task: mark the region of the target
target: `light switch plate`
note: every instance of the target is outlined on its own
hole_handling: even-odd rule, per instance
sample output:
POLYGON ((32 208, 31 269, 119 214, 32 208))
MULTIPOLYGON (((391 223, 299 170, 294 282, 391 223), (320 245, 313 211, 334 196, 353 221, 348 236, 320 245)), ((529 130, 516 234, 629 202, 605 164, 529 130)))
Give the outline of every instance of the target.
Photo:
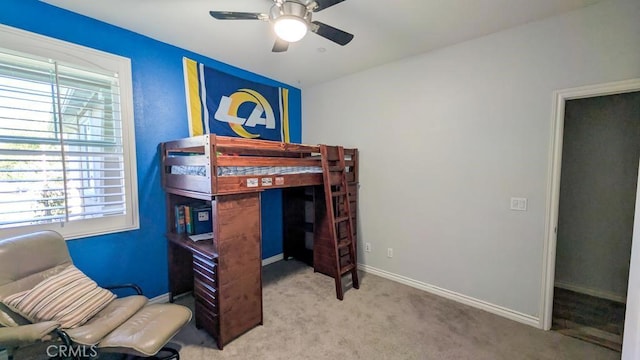
POLYGON ((511 197, 510 204, 510 208, 511 210, 520 211, 526 211, 527 209, 527 198, 525 198, 511 197))

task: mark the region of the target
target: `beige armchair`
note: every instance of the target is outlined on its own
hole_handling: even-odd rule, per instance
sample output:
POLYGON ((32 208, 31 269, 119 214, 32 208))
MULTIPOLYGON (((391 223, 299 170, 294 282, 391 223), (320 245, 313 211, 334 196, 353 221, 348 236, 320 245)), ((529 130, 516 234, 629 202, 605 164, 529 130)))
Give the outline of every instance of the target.
POLYGON ((73 266, 65 241, 59 233, 51 231, 43 231, 0 240, 0 346, 8 349, 10 354, 22 347, 43 341, 61 345, 62 352, 55 355, 63 357, 109 352, 115 352, 144 357, 155 356, 162 359, 179 359, 179 351, 165 346, 172 338, 191 318, 191 311, 186 307, 174 304, 147 304, 147 298, 140 294, 117 298, 108 290, 99 287, 73 266))

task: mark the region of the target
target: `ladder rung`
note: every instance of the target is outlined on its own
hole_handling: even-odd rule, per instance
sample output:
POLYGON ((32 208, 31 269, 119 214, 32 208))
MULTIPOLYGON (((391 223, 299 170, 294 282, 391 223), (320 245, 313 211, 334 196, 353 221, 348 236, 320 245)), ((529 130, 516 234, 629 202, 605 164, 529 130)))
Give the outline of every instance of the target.
POLYGON ((332 192, 332 196, 336 197, 341 196, 342 196, 346 195, 346 191, 342 190, 343 191, 338 191, 332 192))
POLYGON ((347 239, 345 240, 343 240, 339 241, 338 246, 339 249, 347 248, 351 243, 351 241, 347 239))
POLYGON ((338 242, 345 241, 345 240, 349 240, 348 238, 348 234, 346 234, 346 235, 339 238, 338 237, 338 242))
POLYGON ((328 168, 330 172, 340 172, 344 171, 344 167, 338 166, 329 166, 328 168))
POLYGON ((343 275, 355 269, 355 265, 352 263, 349 264, 345 266, 340 269, 341 275, 343 275))
POLYGON ((349 216, 343 216, 335 218, 335 222, 336 224, 339 223, 344 222, 349 220, 349 216))

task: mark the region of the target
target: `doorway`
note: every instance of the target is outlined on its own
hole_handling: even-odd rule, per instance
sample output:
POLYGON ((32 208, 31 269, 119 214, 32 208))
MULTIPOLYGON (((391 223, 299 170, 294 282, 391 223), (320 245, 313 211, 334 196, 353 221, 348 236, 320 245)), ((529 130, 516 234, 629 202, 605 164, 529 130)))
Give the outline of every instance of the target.
POLYGON ((565 108, 557 232, 552 329, 567 335, 582 339, 621 352, 622 339, 633 229, 634 209, 638 176, 638 161, 640 157, 640 91, 619 94, 576 99, 566 101, 565 108))
MULTIPOLYGON (((556 270, 562 272, 565 262, 556 269, 556 250, 560 251, 558 260, 566 261, 563 249, 557 249, 558 233, 563 230, 559 229, 561 186, 561 173, 563 166, 562 160, 565 123, 565 111, 567 103, 572 100, 607 96, 611 95, 631 93, 640 91, 640 79, 626 81, 572 89, 563 90, 555 92, 554 115, 554 129, 550 157, 548 205, 547 230, 547 236, 545 240, 544 259, 540 327, 546 330, 551 329, 552 323, 554 292, 554 285, 556 285, 556 270)), ((626 318, 628 320, 631 308, 634 321, 626 321, 625 326, 625 337, 630 332, 636 335, 639 326, 635 320, 639 317, 636 310, 640 291, 629 286, 627 296, 628 302, 626 318)), ((627 274, 635 279, 640 271, 640 263, 638 263, 638 256, 629 256, 629 249, 627 249, 627 263, 631 263, 627 274)), ((572 290, 580 290, 583 294, 590 284, 589 282, 576 287, 572 290)), ((637 196, 631 196, 631 205, 630 215, 633 219, 633 205, 636 205, 637 196)), ((637 181, 637 169, 638 159, 637 154, 634 166, 636 170, 635 176, 637 181)), ((632 232, 634 237, 640 236, 639 231, 627 230, 632 232)), ((596 291, 589 294, 601 296, 603 291, 596 291)), ((640 241, 634 241, 634 249, 640 246, 640 241)), ((630 354, 638 349, 633 348, 625 352, 630 354)), ((564 288, 571 287, 566 285, 570 282, 565 278, 564 288)), ((587 202, 592 198, 589 192, 589 196, 585 196, 587 202)), ((638 219, 635 219, 635 226, 638 227, 638 219)), ((568 279, 573 280, 572 275, 568 275, 568 279)), ((626 172, 633 172, 633 169, 627 169, 626 172)), ((557 276, 564 277, 560 272, 557 276)), ((638 192, 635 186, 633 192, 638 192)), ((602 240, 603 245, 608 243, 602 240)), ((632 250, 633 254, 638 250, 632 250)), ((625 282, 628 276, 624 276, 625 282)))

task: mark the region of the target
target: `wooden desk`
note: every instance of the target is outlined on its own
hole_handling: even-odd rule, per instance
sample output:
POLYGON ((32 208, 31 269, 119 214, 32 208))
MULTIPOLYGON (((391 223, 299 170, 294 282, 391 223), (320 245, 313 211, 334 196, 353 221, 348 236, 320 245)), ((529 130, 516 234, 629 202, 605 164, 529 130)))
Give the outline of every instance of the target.
MULTIPOLYGON (((210 200, 196 199, 183 195, 167 193, 168 226, 169 280, 170 301, 174 301, 172 296, 193 291, 195 302, 195 313, 196 327, 203 329, 215 338, 220 349, 235 338, 263 322, 261 263, 261 239, 260 192, 231 195, 219 195, 210 200), (195 201, 212 205, 212 226, 214 239, 194 243, 187 235, 174 233, 174 205, 192 203, 195 201)), ((304 260, 318 272, 332 276, 335 272, 335 254, 327 228, 332 225, 326 215, 323 186, 283 189, 284 255, 304 260), (305 249, 304 240, 309 232, 313 238, 313 250, 305 249), (309 217, 304 214, 311 207, 314 213, 309 217)), ((352 204, 352 209, 356 209, 357 193, 357 183, 349 187, 352 204)), ((354 225, 356 215, 352 210, 354 225)))
MULTIPOLYGON (((212 227, 215 239, 198 242, 194 242, 185 235, 171 232, 174 219, 170 216, 169 231, 167 237, 169 241, 169 279, 170 301, 174 301, 172 296, 190 291, 194 293, 196 327, 203 329, 214 337, 220 350, 225 345, 243 333, 263 323, 262 300, 260 215, 260 197, 258 192, 242 194, 217 196, 209 202, 212 207, 212 227)), ((193 199, 173 194, 167 194, 168 213, 173 213, 174 205, 193 202, 193 199)))

